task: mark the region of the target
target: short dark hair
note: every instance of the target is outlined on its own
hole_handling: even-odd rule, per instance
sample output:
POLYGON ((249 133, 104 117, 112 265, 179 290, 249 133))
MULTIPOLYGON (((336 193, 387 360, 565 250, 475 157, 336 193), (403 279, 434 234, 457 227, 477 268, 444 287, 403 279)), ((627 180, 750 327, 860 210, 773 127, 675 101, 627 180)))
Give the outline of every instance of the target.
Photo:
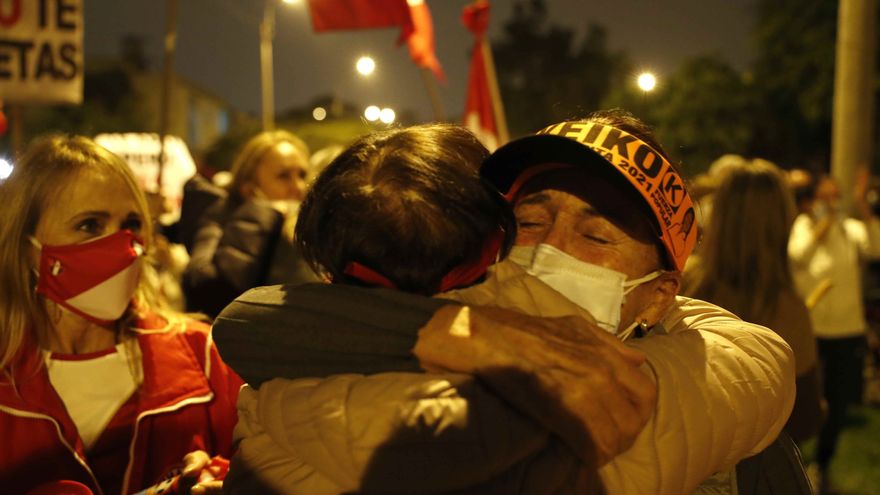
POLYGON ((326 274, 336 283, 362 284, 345 272, 348 264, 354 262, 364 265, 388 279, 400 290, 423 294, 432 294, 438 291, 443 276, 461 264, 478 260, 487 241, 503 229, 505 237, 500 255, 505 256, 515 237, 515 221, 510 207, 499 193, 478 175, 478 168, 489 154, 472 133, 462 127, 448 124, 429 124, 374 133, 360 139, 334 159, 316 180, 302 205, 296 226, 295 239, 305 258, 315 271, 326 274))
POLYGON ((649 145, 662 155, 676 170, 680 176, 682 175, 676 163, 672 161, 666 151, 657 139, 655 135, 652 127, 628 111, 618 108, 600 110, 592 112, 579 121, 588 122, 594 122, 614 127, 624 131, 634 136, 649 145))

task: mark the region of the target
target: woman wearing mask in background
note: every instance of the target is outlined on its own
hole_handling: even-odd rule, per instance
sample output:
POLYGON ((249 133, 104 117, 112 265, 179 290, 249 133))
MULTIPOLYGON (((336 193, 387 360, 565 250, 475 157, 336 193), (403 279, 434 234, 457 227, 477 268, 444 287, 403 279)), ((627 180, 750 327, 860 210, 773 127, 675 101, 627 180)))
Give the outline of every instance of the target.
POLYGON ((316 280, 313 274, 294 252, 291 244, 293 220, 306 191, 309 166, 309 150, 301 140, 286 130, 259 133, 246 143, 232 167, 233 178, 227 189, 227 196, 220 200, 205 213, 196 233, 190 262, 184 274, 183 283, 188 310, 203 312, 213 317, 238 295, 250 288, 266 284, 307 282, 316 280))
POLYGON ((819 178, 815 186, 811 207, 795 219, 788 247, 796 287, 801 295, 816 300, 810 307, 810 318, 815 332, 824 385, 824 395, 828 405, 828 417, 819 434, 816 457, 817 466, 811 466, 811 472, 817 479, 821 493, 827 493, 829 488, 829 470, 839 435, 846 422, 849 405, 861 401, 863 389, 863 368, 867 345, 867 328, 862 290, 862 261, 880 259, 880 222, 870 207, 867 198, 870 175, 866 168, 862 168, 856 178, 852 199, 860 218, 850 218, 842 204, 842 191, 834 178, 826 176, 819 178))
POLYGON ((95 493, 128 494, 159 482, 193 450, 229 457, 232 428, 236 422, 235 403, 241 381, 220 359, 206 326, 159 308, 140 273, 151 250, 153 230, 144 199, 128 167, 121 159, 84 137, 48 137, 34 142, 18 164, 14 173, 0 188, 6 206, 0 212, 0 380, 0 435, 5 441, 0 453, 0 486, 12 493, 23 493, 48 480, 74 480, 87 486, 95 493))

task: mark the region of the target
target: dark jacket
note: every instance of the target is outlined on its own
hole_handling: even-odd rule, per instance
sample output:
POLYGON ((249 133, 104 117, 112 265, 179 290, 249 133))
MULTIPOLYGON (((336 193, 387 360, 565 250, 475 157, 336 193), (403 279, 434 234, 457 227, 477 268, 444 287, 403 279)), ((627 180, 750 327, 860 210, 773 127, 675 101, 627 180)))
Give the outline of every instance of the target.
POLYGON ((190 262, 183 276, 183 288, 186 298, 188 311, 202 312, 213 318, 240 294, 251 288, 264 285, 284 283, 295 284, 314 281, 318 279, 304 263, 295 248, 287 238, 280 234, 285 216, 264 202, 247 201, 239 205, 229 204, 230 199, 225 198, 218 201, 205 212, 194 237, 190 262))

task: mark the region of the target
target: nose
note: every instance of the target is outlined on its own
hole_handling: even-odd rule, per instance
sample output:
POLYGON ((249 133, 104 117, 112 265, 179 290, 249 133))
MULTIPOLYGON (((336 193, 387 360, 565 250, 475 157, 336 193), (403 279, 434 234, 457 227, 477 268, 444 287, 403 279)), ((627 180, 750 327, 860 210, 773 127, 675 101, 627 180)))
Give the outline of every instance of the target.
POLYGON ((573 225, 567 222, 564 214, 557 214, 553 219, 548 229, 544 231, 543 235, 538 238, 538 243, 548 244, 565 252, 569 252, 569 243, 571 242, 573 231, 573 225))

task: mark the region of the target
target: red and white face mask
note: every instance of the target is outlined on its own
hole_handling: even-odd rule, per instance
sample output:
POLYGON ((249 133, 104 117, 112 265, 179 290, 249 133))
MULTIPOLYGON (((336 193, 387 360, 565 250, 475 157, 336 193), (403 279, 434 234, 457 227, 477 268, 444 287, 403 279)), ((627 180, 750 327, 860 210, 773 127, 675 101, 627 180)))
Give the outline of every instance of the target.
POLYGON ((37 287, 37 292, 83 318, 102 325, 109 324, 121 317, 129 305, 139 282, 144 251, 143 240, 128 230, 121 230, 113 234, 85 243, 56 246, 43 246, 35 239, 30 239, 41 251, 37 287))

